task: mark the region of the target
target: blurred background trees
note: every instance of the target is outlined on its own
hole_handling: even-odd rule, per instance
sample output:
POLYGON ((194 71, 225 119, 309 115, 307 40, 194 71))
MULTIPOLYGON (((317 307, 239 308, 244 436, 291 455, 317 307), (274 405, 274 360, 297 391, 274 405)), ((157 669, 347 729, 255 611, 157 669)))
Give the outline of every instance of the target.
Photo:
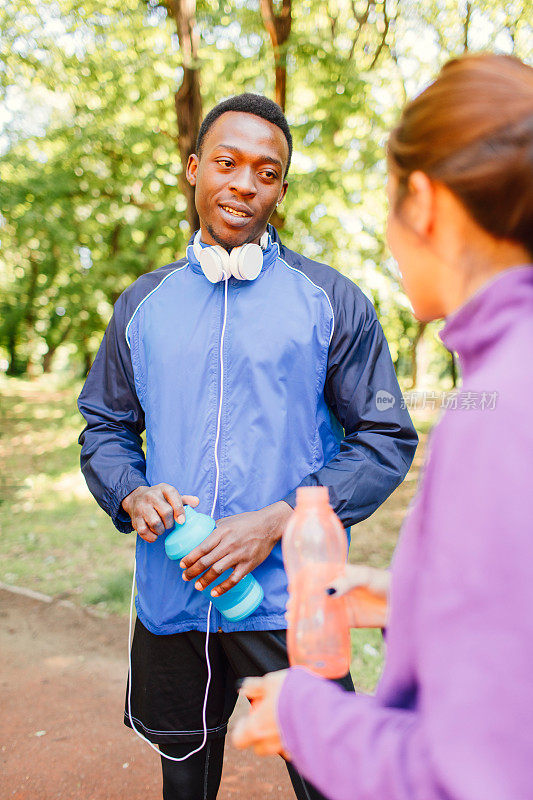
POLYGON ((313 258, 330 263, 357 282, 374 301, 388 337, 397 372, 407 388, 430 370, 434 380, 455 380, 454 362, 435 337, 436 325, 422 326, 413 319, 384 242, 385 200, 384 142, 406 98, 423 89, 444 61, 467 50, 494 49, 530 59, 533 51, 532 0, 452 2, 448 0, 230 0, 222 3, 199 0, 39 0, 31 6, 21 0, 5 0, 0 11, 0 362, 8 374, 31 375, 52 369, 74 369, 79 375, 88 369, 118 296, 137 276, 180 257, 197 222, 192 193, 182 179, 184 165, 194 144, 202 114, 223 98, 245 91, 264 93, 283 104, 296 142, 288 196, 273 220, 287 244, 313 258), (416 358, 420 342, 425 342, 422 358, 416 358))

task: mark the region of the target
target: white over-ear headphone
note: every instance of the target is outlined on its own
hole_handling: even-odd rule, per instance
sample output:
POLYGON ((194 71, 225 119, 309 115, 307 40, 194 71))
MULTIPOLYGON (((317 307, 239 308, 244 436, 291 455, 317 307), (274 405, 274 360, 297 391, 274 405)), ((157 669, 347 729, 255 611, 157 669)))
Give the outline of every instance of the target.
POLYGON ((232 276, 241 280, 254 280, 260 274, 263 264, 263 251, 268 245, 269 234, 265 231, 258 244, 248 243, 232 249, 229 254, 223 247, 217 245, 202 247, 200 243, 201 231, 199 230, 194 237, 193 250, 207 279, 212 283, 220 282, 225 276, 232 276))

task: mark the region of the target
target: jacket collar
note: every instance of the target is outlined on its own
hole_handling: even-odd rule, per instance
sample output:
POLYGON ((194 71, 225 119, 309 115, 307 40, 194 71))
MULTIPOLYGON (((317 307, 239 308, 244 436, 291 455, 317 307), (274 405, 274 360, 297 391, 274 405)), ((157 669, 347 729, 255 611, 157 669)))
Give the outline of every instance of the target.
POLYGON ((439 335, 447 348, 458 353, 465 376, 486 360, 492 348, 498 344, 505 333, 524 313, 533 314, 533 265, 526 265, 505 270, 485 284, 463 305, 446 319, 446 323, 439 335))

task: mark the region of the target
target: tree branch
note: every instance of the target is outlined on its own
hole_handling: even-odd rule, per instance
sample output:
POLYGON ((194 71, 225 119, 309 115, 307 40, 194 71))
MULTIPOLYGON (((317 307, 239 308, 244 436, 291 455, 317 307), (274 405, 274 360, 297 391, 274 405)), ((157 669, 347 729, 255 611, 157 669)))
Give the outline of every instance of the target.
POLYGON ((358 27, 353 38, 348 56, 348 60, 352 59, 354 54, 356 45, 363 28, 368 20, 370 10, 375 4, 375 0, 367 0, 366 10, 361 15, 356 11, 355 0, 351 0, 352 15, 358 24, 358 27))
POLYGON ((378 47, 371 63, 369 69, 373 69, 378 60, 381 53, 385 44, 388 33, 390 26, 390 19, 387 13, 386 4, 387 0, 383 0, 383 7, 384 29, 378 47))

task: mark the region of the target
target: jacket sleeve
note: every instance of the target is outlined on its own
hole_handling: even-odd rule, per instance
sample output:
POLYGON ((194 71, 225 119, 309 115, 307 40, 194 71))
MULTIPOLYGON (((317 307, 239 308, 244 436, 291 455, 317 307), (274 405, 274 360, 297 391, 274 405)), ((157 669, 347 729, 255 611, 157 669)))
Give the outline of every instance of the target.
MULTIPOLYGON (((344 434, 339 453, 321 468, 303 479, 300 485, 323 485, 329 487, 330 501, 334 510, 346 527, 370 516, 403 480, 412 462, 418 441, 416 433, 404 404, 384 334, 372 304, 355 285, 347 280, 342 286, 342 297, 333 296, 334 331, 329 350, 327 373, 324 392, 329 408, 344 430, 344 434)), ((283 499, 294 508, 297 494, 293 491, 283 499)))
POLYGON ((81 446, 81 468, 89 488, 98 503, 111 517, 118 530, 125 533, 133 530, 129 516, 121 507, 122 500, 137 487, 148 484, 145 475, 145 460, 142 444, 141 435, 145 427, 144 414, 135 390, 133 371, 129 349, 125 336, 126 303, 123 294, 116 303, 114 313, 78 400, 78 407, 87 423, 79 438, 81 446))

